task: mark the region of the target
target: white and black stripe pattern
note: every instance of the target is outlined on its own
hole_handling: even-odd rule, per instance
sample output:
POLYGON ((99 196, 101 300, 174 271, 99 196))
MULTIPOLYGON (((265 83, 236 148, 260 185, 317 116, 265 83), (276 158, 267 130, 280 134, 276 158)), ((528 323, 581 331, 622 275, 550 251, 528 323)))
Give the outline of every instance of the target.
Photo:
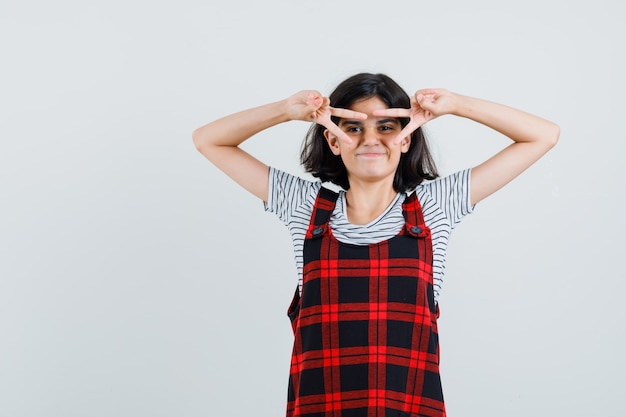
MULTIPOLYGON (((418 186, 415 191, 422 207, 425 223, 431 230, 433 249, 433 272, 435 300, 439 295, 444 276, 446 251, 451 232, 464 216, 472 212, 473 208, 470 203, 470 168, 418 186)), ((280 220, 288 227, 292 237, 296 264, 298 272, 298 283, 300 287, 302 282, 303 252, 304 239, 318 191, 322 185, 319 181, 309 181, 270 167, 269 188, 269 200, 265 207, 266 211, 275 213, 280 220)), ((349 222, 345 214, 345 193, 340 190, 340 195, 331 219, 330 224, 334 236, 341 242, 359 245, 366 245, 389 239, 399 233, 403 225, 402 204, 407 194, 399 194, 383 214, 367 225, 354 225, 349 222)))

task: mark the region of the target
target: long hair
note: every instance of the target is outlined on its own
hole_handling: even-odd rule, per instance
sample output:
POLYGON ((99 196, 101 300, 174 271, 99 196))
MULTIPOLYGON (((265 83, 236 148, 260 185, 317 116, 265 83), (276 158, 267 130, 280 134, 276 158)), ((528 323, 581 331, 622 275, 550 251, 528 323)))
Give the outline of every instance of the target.
MULTIPOLYGON (((389 108, 410 108, 410 98, 404 90, 393 80, 385 74, 360 73, 350 77, 339 84, 329 97, 331 107, 348 108, 358 101, 378 96, 389 108)), ((332 153, 324 136, 325 127, 314 123, 307 132, 301 151, 300 159, 305 171, 325 182, 331 182, 347 190, 350 186, 346 169, 341 157, 332 153)), ((402 153, 394 178, 393 187, 396 192, 406 192, 413 189, 425 180, 432 180, 439 176, 433 159, 428 148, 424 133, 421 127, 412 133, 409 149, 406 153, 402 153)), ((408 124, 409 118, 400 118, 402 129, 408 124)), ((332 116, 333 123, 338 123, 339 118, 332 116)))

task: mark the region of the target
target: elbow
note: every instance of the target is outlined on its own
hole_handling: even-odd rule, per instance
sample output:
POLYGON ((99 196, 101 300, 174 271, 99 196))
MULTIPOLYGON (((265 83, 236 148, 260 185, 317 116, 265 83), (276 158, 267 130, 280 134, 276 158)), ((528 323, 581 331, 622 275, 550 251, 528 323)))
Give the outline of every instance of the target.
POLYGON ((543 153, 547 152, 555 146, 558 142, 560 135, 560 126, 550 121, 546 120, 540 131, 536 132, 536 134, 533 141, 534 141, 538 148, 543 149, 543 153))
POLYGON ((192 140, 195 147, 198 151, 202 152, 203 146, 203 141, 201 137, 200 131, 200 127, 192 132, 192 140))
POLYGON ((202 128, 198 128, 192 132, 192 141, 197 151, 198 151, 206 158, 210 161, 214 160, 217 148, 211 143, 211 138, 207 134, 202 128))
POLYGON ((560 126, 555 123, 551 122, 550 123, 550 130, 548 134, 546 136, 546 140, 549 147, 549 149, 553 148, 558 142, 560 135, 560 126))

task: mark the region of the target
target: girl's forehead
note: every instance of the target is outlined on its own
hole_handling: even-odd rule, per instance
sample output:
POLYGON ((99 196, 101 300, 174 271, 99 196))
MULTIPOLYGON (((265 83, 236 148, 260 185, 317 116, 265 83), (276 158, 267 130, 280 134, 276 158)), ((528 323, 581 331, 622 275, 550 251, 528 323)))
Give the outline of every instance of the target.
POLYGON ((383 100, 376 96, 374 97, 370 97, 355 101, 350 107, 351 110, 359 111, 365 113, 369 113, 374 110, 379 109, 384 109, 388 108, 387 104, 383 100))

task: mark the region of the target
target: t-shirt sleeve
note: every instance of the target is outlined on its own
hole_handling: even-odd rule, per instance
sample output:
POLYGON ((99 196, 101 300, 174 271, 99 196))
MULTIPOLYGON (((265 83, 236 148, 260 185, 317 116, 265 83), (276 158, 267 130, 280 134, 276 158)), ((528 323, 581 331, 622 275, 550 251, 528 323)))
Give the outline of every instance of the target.
POLYGON ((297 208, 306 205, 311 205, 321 186, 321 182, 317 181, 309 181, 277 169, 270 167, 269 176, 268 202, 264 204, 265 211, 273 213, 287 226, 297 208))
POLYGON ((470 185, 471 169, 469 168, 444 177, 429 183, 425 186, 431 196, 449 220, 452 229, 467 215, 473 212, 475 206, 471 204, 470 195, 470 185))

